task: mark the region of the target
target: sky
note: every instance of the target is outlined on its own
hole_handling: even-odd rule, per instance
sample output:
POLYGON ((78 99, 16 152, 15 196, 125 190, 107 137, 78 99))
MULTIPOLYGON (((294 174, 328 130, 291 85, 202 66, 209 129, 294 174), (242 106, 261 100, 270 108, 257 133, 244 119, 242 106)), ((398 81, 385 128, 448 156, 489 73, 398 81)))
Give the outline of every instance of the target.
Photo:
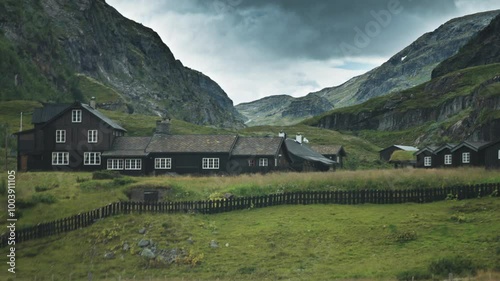
POLYGON ((380 65, 426 32, 432 31, 452 18, 483 11, 500 9, 500 1, 496 0, 274 0, 107 0, 106 2, 126 17, 155 30, 172 52, 185 66, 202 72, 218 83, 236 104, 253 101, 271 95, 286 94, 297 97, 329 87, 340 85, 355 76, 360 75, 380 65))

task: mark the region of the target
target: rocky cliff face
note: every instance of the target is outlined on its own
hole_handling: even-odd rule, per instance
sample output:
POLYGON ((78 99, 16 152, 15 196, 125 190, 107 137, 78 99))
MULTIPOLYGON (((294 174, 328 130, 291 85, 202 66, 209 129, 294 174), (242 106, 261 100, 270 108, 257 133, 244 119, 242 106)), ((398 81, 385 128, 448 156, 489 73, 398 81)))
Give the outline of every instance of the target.
MULTIPOLYGON (((167 115, 194 123, 227 127, 242 126, 242 117, 236 111, 227 95, 213 80, 201 73, 183 66, 174 56, 153 30, 125 18, 102 0, 69 1, 65 0, 21 1, 7 0, 0 9, 1 31, 6 42, 16 48, 23 57, 21 61, 35 66, 55 92, 70 94, 74 97, 78 91, 78 85, 72 85, 71 78, 74 74, 84 74, 116 90, 135 112, 163 115, 167 115), (73 86, 73 92, 69 91, 73 86)), ((72 96, 59 97, 57 99, 68 99, 72 96)))
MULTIPOLYGON (((491 11, 467 16, 451 20, 438 28, 434 31, 423 35, 410 45, 392 57, 386 62, 380 66, 360 76, 353 78, 340 86, 327 88, 310 94, 307 96, 318 96, 329 101, 333 106, 322 112, 330 111, 333 107, 338 108, 359 104, 372 98, 411 88, 430 80, 432 70, 442 61, 457 53, 459 49, 481 30, 485 28, 500 11, 491 11)), ((296 113, 296 120, 305 119, 309 116, 296 113)), ((270 114, 269 118, 274 120, 276 116, 270 114)), ((267 124, 266 120, 262 119, 260 124, 267 124)))
POLYGON ((246 118, 246 125, 250 126, 265 125, 288 125, 296 123, 300 121, 305 117, 312 117, 322 113, 332 108, 332 106, 328 100, 314 95, 310 95, 300 98, 296 98, 286 95, 277 95, 264 98, 253 102, 236 105, 236 109, 246 118))

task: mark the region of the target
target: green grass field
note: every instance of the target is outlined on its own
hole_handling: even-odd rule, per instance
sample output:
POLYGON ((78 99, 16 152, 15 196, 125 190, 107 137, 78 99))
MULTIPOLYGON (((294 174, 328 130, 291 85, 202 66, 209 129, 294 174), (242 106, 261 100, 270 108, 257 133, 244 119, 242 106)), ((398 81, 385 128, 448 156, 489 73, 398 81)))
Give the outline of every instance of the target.
MULTIPOLYGON (((468 261, 470 270, 487 271, 483 276, 499 276, 492 270, 500 270, 500 201, 497 197, 461 201, 446 201, 428 204, 374 205, 329 205, 285 206, 246 210, 214 215, 187 214, 165 215, 138 214, 122 215, 102 220, 87 228, 56 236, 25 242, 17 246, 17 280, 87 280, 90 272, 94 280, 331 280, 335 279, 396 280, 397 276, 411 275, 432 276, 429 265, 443 259, 447 261, 462 260, 468 261), (171 265, 139 256, 141 250, 137 243, 142 239, 151 239, 159 250, 182 249, 188 254, 171 265), (212 248, 208 245, 213 240, 218 242, 219 248, 212 248), (105 253, 113 252, 115 257, 111 259, 104 258, 105 253), (123 250, 123 243, 129 244, 131 249, 123 250), (141 234, 137 231, 144 227, 147 233, 141 234)), ((447 277, 448 273, 442 273, 441 281, 447 277)), ((441 273, 434 272, 436 278, 441 273)), ((471 275, 464 272, 463 276, 471 275)))

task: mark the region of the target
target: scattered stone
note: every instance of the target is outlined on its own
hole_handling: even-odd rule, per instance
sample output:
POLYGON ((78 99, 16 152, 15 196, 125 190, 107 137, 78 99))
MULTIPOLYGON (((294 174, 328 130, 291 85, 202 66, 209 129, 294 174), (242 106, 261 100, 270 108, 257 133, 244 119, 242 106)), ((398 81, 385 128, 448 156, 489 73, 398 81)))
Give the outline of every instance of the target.
POLYGON ((229 243, 226 243, 225 246, 228 247, 229 247, 229 243))
POLYGON ((107 259, 114 259, 115 257, 115 256, 114 252, 107 252, 104 254, 104 258, 107 259))
POLYGON ((218 248, 219 246, 218 242, 214 240, 211 240, 210 245, 211 248, 218 248))
POLYGON ((138 243, 138 246, 142 248, 147 247, 149 244, 150 246, 150 240, 145 239, 141 239, 138 243))
POLYGON ((123 251, 128 251, 130 248, 129 244, 126 242, 123 244, 122 250, 123 248, 123 251))
POLYGON ((145 234, 146 232, 146 228, 142 227, 144 228, 142 228, 138 231, 140 235, 141 234, 145 234))
POLYGON ((156 256, 152 250, 148 248, 145 248, 142 250, 140 255, 149 259, 154 259, 156 256))
POLYGON ((189 237, 187 240, 188 243, 190 244, 194 244, 194 239, 193 241, 192 237, 189 237))
POLYGON ((184 251, 180 249, 176 248, 168 250, 169 249, 164 250, 160 250, 157 257, 165 263, 167 264, 171 264, 182 258, 186 255, 184 251))

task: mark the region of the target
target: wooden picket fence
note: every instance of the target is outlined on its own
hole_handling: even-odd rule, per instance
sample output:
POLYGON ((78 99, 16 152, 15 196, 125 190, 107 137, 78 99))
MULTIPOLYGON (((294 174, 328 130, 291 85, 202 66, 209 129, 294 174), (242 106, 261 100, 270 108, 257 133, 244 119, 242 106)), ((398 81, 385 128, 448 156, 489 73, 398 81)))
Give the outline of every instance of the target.
MULTIPOLYGON (((134 202, 128 201, 116 202, 88 212, 79 214, 66 218, 38 224, 38 225, 21 229, 15 232, 15 239, 16 243, 63 233, 88 226, 101 219, 120 214, 141 213, 174 213, 189 212, 207 214, 212 214, 252 208, 260 208, 283 205, 333 204, 393 204, 414 202, 415 203, 426 203, 448 199, 455 199, 459 200, 489 196, 499 196, 500 183, 488 184, 466 186, 459 186, 439 188, 428 188, 405 190, 361 190, 309 191, 291 192, 261 196, 234 198, 222 200, 167 202, 134 202)), ((6 247, 10 233, 4 233, 0 238, 0 247, 6 247)))

